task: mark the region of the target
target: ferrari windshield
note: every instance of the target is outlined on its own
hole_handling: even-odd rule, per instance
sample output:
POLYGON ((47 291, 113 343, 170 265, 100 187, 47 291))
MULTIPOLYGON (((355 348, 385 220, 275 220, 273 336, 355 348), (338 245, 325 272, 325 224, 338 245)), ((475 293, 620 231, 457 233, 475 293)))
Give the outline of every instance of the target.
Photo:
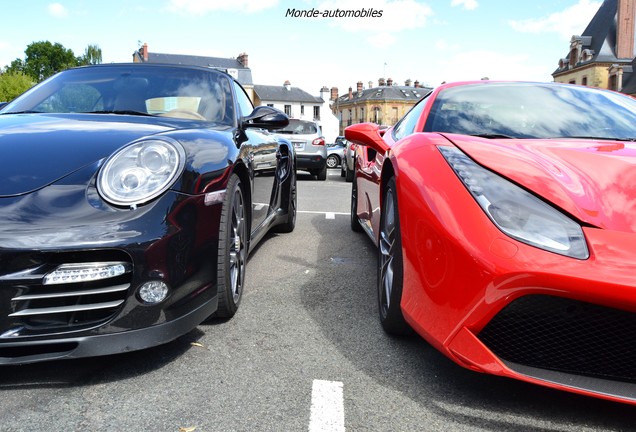
POLYGON ((9 104, 2 110, 2 114, 21 113, 88 113, 162 116, 209 121, 231 125, 235 118, 230 80, 226 75, 218 71, 175 66, 137 65, 102 65, 93 67, 79 68, 66 70, 39 84, 9 104))
POLYGON ((636 99, 614 92, 566 84, 544 83, 481 83, 472 85, 450 87, 438 93, 424 128, 425 132, 446 132, 496 138, 579 138, 636 140, 636 99))

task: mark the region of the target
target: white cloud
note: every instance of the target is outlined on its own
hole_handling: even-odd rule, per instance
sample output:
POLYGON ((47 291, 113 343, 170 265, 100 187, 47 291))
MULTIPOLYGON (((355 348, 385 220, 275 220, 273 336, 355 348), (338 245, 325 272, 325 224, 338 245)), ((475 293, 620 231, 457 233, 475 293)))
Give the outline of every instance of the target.
POLYGON ((58 3, 52 3, 48 5, 48 11, 51 16, 58 18, 64 18, 68 16, 68 12, 66 9, 62 4, 58 3))
POLYGON ((390 33, 386 33, 382 32, 368 37, 367 39, 371 45, 380 48, 385 48, 395 43, 396 39, 394 35, 390 33))
POLYGON ((170 0, 167 6, 168 11, 177 13, 197 15, 215 11, 237 11, 251 13, 258 12, 272 7, 278 5, 278 0, 234 0, 230 1, 224 0, 170 0))
POLYGON ((338 1, 328 0, 320 3, 316 8, 323 13, 327 11, 354 11, 371 10, 381 12, 380 16, 361 18, 329 18, 332 25, 349 31, 372 30, 382 28, 384 32, 395 32, 422 27, 426 25, 427 18, 433 14, 432 9, 426 4, 413 0, 342 0, 338 1))
POLYGON ((523 54, 513 55, 488 51, 472 51, 458 53, 449 57, 442 57, 433 65, 429 75, 434 86, 443 81, 477 80, 486 77, 492 80, 517 80, 540 81, 551 81, 551 68, 538 64, 531 59, 529 55, 523 54))
POLYGON ((479 3, 475 0, 452 0, 450 5, 454 7, 459 6, 463 6, 464 9, 469 10, 473 10, 477 8, 479 3))
POLYGON ((508 21, 510 25, 515 31, 526 33, 543 33, 550 32, 559 34, 566 40, 570 39, 572 35, 580 35, 585 29, 601 5, 600 1, 579 0, 579 2, 561 12, 557 12, 545 17, 537 19, 517 20, 508 21))

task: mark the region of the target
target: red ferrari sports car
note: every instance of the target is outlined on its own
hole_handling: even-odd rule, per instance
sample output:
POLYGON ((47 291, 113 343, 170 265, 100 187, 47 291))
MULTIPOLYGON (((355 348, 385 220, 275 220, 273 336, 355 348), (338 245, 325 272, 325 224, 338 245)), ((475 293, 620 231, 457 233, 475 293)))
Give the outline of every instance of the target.
POLYGON ((514 378, 572 392, 636 404, 636 142, 636 100, 619 93, 566 84, 480 81, 446 84, 430 92, 393 127, 382 133, 376 124, 365 123, 353 125, 344 130, 347 140, 357 143, 355 175, 352 188, 352 229, 366 232, 378 247, 378 297, 380 321, 386 331, 395 335, 413 330, 455 362, 472 370, 514 378))

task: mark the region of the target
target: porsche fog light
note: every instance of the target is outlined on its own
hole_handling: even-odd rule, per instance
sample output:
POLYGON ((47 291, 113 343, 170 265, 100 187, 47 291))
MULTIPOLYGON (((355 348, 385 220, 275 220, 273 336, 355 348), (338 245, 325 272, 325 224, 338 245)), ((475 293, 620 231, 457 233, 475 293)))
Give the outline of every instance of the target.
POLYGON ((154 280, 156 281, 150 281, 145 283, 139 288, 138 293, 140 299, 144 302, 148 304, 156 304, 161 302, 166 299, 169 293, 169 289, 166 283, 162 281, 154 280))
POLYGON ((515 239, 530 245, 552 252, 578 259, 588 259, 589 253, 582 229, 578 223, 547 203, 520 187, 479 165, 456 147, 440 146, 438 148, 456 174, 480 206, 492 221, 502 232, 515 239))
POLYGON ((119 206, 134 206, 143 204, 155 198, 167 190, 174 182, 180 174, 185 164, 185 152, 182 146, 174 140, 163 138, 144 139, 127 146, 114 153, 104 164, 98 175, 97 184, 98 190, 103 198, 111 204, 119 206))
POLYGON ((130 264, 121 262, 106 262, 102 263, 83 263, 63 264, 59 266, 53 271, 45 275, 42 284, 47 285, 88 282, 117 277, 132 270, 130 264))

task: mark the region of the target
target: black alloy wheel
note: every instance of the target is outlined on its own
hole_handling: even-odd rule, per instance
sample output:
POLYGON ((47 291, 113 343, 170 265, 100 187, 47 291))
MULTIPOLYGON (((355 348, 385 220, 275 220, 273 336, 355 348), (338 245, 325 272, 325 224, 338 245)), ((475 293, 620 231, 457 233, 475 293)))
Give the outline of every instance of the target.
POLYGON ((384 196, 381 214, 378 251, 378 300, 380 321, 385 331, 390 334, 397 335, 407 335, 410 329, 404 318, 400 307, 403 283, 403 262, 399 216, 395 178, 391 177, 384 190, 384 196))
POLYGON ((351 229, 355 232, 362 232, 362 227, 358 218, 357 213, 357 196, 358 198, 357 185, 355 179, 352 183, 351 200, 351 204, 350 223, 351 229))
POLYGON ((218 290, 218 309, 214 316, 226 318, 232 317, 238 309, 242 295, 244 283, 247 254, 247 239, 248 233, 244 198, 240 178, 234 173, 229 180, 225 198, 222 209, 219 234, 218 262, 217 266, 218 290))

